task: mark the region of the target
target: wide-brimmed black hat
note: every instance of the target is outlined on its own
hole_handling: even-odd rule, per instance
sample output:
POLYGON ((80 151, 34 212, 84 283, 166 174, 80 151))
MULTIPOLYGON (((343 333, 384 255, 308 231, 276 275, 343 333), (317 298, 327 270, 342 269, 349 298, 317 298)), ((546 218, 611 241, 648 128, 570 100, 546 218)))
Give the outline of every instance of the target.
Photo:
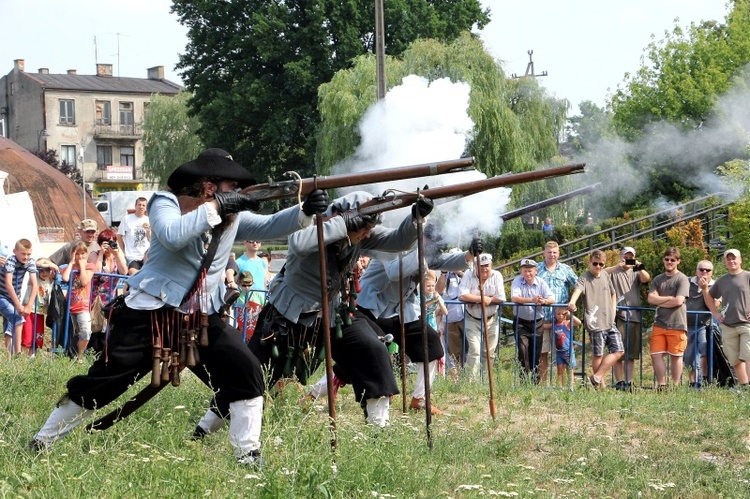
POLYGON ((240 189, 257 183, 252 174, 233 159, 229 153, 221 149, 211 148, 200 153, 197 158, 178 167, 170 176, 167 183, 171 190, 176 192, 191 185, 200 178, 207 177, 217 177, 223 179, 237 181, 240 189))

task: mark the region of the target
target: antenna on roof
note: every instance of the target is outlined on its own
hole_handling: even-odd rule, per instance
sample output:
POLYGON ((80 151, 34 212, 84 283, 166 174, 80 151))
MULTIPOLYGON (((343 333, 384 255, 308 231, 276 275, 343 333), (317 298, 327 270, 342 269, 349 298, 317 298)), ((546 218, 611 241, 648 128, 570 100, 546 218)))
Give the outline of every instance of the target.
POLYGON ((94 44, 95 58, 95 64, 98 64, 98 55, 97 40, 95 35, 93 39, 94 44))

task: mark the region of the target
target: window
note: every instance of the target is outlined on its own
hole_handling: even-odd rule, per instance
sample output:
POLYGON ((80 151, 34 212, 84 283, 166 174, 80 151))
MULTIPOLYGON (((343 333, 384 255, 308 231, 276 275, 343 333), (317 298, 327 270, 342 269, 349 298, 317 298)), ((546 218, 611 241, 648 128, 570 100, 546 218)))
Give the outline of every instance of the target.
POLYGON ((71 99, 60 99, 60 115, 59 124, 68 125, 75 125, 75 101, 71 99))
POLYGON ((98 100, 95 102, 96 124, 109 125, 111 124, 111 101, 104 101, 98 100))
POLYGON ((112 165, 112 146, 97 146, 97 165, 98 169, 105 170, 107 165, 112 165))
POLYGON ((72 145, 62 145, 61 148, 61 153, 60 160, 61 164, 67 165, 72 167, 76 167, 76 146, 72 145))
POLYGON ((120 147, 120 166, 135 166, 134 147, 128 146, 120 147))
POLYGON ((134 106, 132 102, 119 102, 120 123, 121 131, 124 133, 134 133, 134 106))

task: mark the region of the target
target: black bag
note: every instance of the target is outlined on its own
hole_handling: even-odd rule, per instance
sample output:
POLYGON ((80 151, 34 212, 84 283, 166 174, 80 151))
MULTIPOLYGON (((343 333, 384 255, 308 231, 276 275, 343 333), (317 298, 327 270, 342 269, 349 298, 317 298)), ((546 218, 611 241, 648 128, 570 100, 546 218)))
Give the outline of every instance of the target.
POLYGON ((53 330, 53 342, 52 347, 57 349, 66 348, 66 354, 71 358, 77 358, 77 343, 75 339, 75 325, 73 321, 72 316, 67 310, 67 299, 59 283, 54 283, 51 289, 45 324, 53 330), (65 318, 68 317, 68 328, 66 337, 65 324, 65 318))
POLYGON ((62 322, 63 318, 66 314, 67 300, 59 283, 54 283, 51 288, 47 312, 46 321, 45 319, 46 326, 52 328, 54 324, 58 324, 62 322))

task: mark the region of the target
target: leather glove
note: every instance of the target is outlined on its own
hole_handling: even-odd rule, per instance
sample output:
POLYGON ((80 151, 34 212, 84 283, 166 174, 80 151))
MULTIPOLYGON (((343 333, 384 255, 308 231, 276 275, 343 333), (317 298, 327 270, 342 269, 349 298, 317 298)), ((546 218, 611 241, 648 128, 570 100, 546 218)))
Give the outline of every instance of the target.
POLYGON ((302 205, 302 210, 306 216, 311 216, 317 213, 322 213, 328 208, 329 198, 327 192, 321 189, 315 189, 308 195, 302 205))
POLYGON ((483 241, 481 237, 474 237, 469 248, 469 253, 473 256, 477 256, 481 254, 484 250, 483 241))
POLYGON ((219 214, 222 216, 243 211, 259 211, 260 203, 246 194, 242 194, 235 191, 216 193, 214 197, 217 202, 219 214))
POLYGON ((420 197, 414 204, 412 207, 412 214, 415 219, 417 218, 417 212, 419 212, 419 215, 423 218, 430 214, 434 206, 433 202, 430 198, 420 197))
POLYGON ((381 222, 377 215, 362 215, 355 211, 348 211, 341 213, 341 217, 344 219, 346 226, 348 232, 356 232, 366 227, 373 227, 381 222))

